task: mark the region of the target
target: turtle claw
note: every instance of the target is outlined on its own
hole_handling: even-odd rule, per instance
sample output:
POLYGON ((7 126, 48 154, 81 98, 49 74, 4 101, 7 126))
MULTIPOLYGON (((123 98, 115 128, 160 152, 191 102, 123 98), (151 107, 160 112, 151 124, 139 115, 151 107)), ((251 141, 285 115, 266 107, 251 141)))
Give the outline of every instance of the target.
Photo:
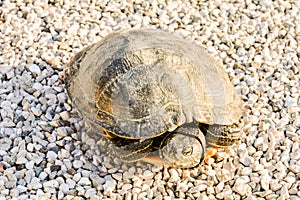
POLYGON ((204 162, 208 164, 209 163, 211 163, 211 158, 217 154, 217 151, 218 147, 211 147, 207 149, 206 150, 204 157, 204 162))
POLYGON ((164 164, 164 163, 162 159, 158 156, 151 156, 149 155, 141 159, 142 161, 152 164, 159 166, 165 165, 164 164))

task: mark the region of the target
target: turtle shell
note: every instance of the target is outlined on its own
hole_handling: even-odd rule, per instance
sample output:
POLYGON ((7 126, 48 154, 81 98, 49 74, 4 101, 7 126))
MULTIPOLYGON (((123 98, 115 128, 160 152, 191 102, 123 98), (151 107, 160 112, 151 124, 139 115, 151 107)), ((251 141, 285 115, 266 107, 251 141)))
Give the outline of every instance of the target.
POLYGON ((70 63, 68 68, 66 80, 68 92, 74 104, 84 117, 120 137, 134 139, 143 139, 152 138, 160 135, 167 131, 171 132, 183 124, 195 121, 206 124, 229 125, 238 121, 241 115, 241 101, 222 66, 218 63, 202 48, 195 44, 186 41, 163 31, 147 29, 135 30, 131 30, 114 33, 108 36, 101 41, 85 49, 76 55, 70 63))

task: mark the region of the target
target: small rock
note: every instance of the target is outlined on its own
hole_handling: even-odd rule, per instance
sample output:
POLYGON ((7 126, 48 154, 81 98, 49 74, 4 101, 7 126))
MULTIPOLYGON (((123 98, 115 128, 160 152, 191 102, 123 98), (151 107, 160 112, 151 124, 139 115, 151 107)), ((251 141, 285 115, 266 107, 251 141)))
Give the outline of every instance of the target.
POLYGON ((16 164, 24 164, 28 163, 28 160, 24 157, 18 157, 16 161, 16 164))
POLYGON ((47 90, 45 94, 45 98, 51 100, 56 100, 56 93, 51 90, 47 90))
POLYGON ((289 166, 289 170, 290 170, 294 173, 296 173, 294 174, 300 173, 300 166, 297 164, 293 164, 295 165, 291 165, 289 166))
POLYGON ((236 184, 233 186, 233 191, 234 191, 241 195, 242 196, 246 195, 247 194, 251 194, 251 186, 250 188, 249 184, 244 184, 240 185, 236 184))
POLYGON ((55 161, 57 159, 58 155, 53 151, 48 151, 46 157, 48 160, 55 161))
POLYGON ((267 174, 265 174, 261 176, 261 182, 260 180, 261 186, 265 191, 267 191, 269 190, 269 186, 271 179, 271 177, 267 174))
POLYGON ((125 184, 122 186, 122 190, 126 190, 124 191, 132 189, 133 186, 130 184, 125 184))
POLYGON ((31 107, 31 109, 32 113, 36 116, 41 116, 42 112, 42 110, 36 107, 31 107))
POLYGON ((17 188, 21 194, 22 193, 23 193, 27 191, 29 189, 27 187, 20 185, 18 185, 17 188))
MULTIPOLYGON (((38 165, 43 161, 43 157, 35 153, 30 154, 32 155, 32 160, 38 165)), ((35 145, 35 149, 40 150, 36 147, 38 147, 38 145, 35 145)))
POLYGON ((9 194, 9 189, 3 189, 0 193, 6 196, 10 195, 9 194))
POLYGON ((207 185, 205 184, 201 184, 190 188, 189 191, 191 193, 198 193, 206 190, 207 189, 207 185))
POLYGON ((51 181, 47 181, 43 183, 43 184, 44 189, 45 187, 52 188, 58 188, 59 186, 59 184, 57 180, 49 180, 51 181))
POLYGON ((134 177, 134 173, 127 171, 126 170, 123 174, 123 179, 126 180, 132 179, 134 177))
POLYGON ((8 169, 4 171, 4 175, 8 178, 8 180, 12 182, 16 182, 17 180, 17 178, 14 172, 15 171, 10 170, 12 169, 8 169))
POLYGON ((57 93, 57 98, 59 103, 63 103, 66 102, 67 98, 66 94, 64 93, 59 93, 58 95, 57 93))
POLYGON ((264 169, 264 166, 260 164, 256 164, 258 163, 252 165, 253 172, 254 171, 260 171, 264 169))
POLYGON ((69 112, 68 111, 64 111, 59 114, 62 119, 65 120, 69 120, 70 119, 69 112))
POLYGON ((182 192, 186 192, 189 188, 188 183, 187 185, 187 181, 182 181, 184 182, 178 182, 177 185, 176 190, 182 192))
POLYGON ((91 183, 90 179, 86 177, 82 177, 79 181, 78 184, 81 185, 85 186, 90 185, 91 185, 91 183))
POLYGON ((177 182, 180 178, 178 173, 176 169, 172 168, 169 170, 170 174, 170 178, 168 182, 177 182))
POLYGON ((10 90, 6 89, 4 89, 0 88, 0 96, 2 94, 9 93, 10 90))
POLYGON ((300 128, 300 117, 297 117, 294 121, 293 125, 298 128, 300 128))
POLYGON ((52 75, 54 76, 50 76, 52 77, 50 78, 48 83, 49 85, 53 85, 58 79, 59 78, 58 75, 52 75))
POLYGON ((33 89, 38 91, 42 91, 43 89, 43 85, 40 83, 34 83, 32 86, 33 89))
POLYGON ((77 182, 82 178, 80 177, 82 177, 80 173, 76 173, 73 177, 73 180, 77 182))
POLYGON ((287 184, 283 184, 280 191, 280 197, 283 199, 289 199, 290 196, 289 193, 288 189, 287 184))
POLYGON ((33 160, 29 161, 29 162, 25 164, 25 167, 28 169, 33 169, 34 165, 35 162, 33 160))
POLYGON ((248 167, 253 163, 254 163, 254 158, 249 156, 244 156, 246 157, 240 157, 239 161, 245 166, 248 167))
POLYGON ((30 64, 28 67, 28 68, 30 71, 31 72, 37 75, 39 75, 41 72, 40 67, 38 65, 34 64, 30 64))
POLYGON ((75 169, 79 169, 80 168, 83 166, 83 162, 80 160, 74 160, 73 162, 73 166, 75 169))
POLYGON ((34 144, 33 143, 29 143, 28 145, 27 143, 27 150, 31 152, 33 152, 34 148, 34 144))
POLYGON ((103 186, 104 190, 104 194, 108 194, 113 191, 116 187, 117 184, 115 180, 109 180, 108 182, 107 180, 103 186))
POLYGON ((220 182, 215 188, 216 194, 221 193, 221 192, 224 188, 224 182, 220 182))
POLYGON ((145 180, 149 180, 152 179, 154 175, 153 174, 151 171, 147 170, 143 173, 143 177, 145 180))
POLYGON ((13 67, 11 66, 4 65, 0 65, 0 74, 5 74, 9 72, 13 67))
POLYGON ((87 170, 82 170, 81 173, 83 177, 90 177, 91 173, 91 171, 87 170))
POLYGON ((16 126, 16 125, 11 119, 7 118, 5 118, 0 124, 0 126, 8 128, 12 128, 16 126))
POLYGON ((34 189, 35 190, 42 188, 43 186, 41 183, 39 178, 34 177, 30 180, 32 181, 28 184, 28 189, 30 190, 34 189))
POLYGON ((242 185, 250 182, 250 180, 249 176, 241 176, 237 178, 235 182, 235 184, 240 185, 242 185))
POLYGON ((49 175, 45 172, 43 171, 39 174, 39 178, 42 180, 45 180, 48 176, 49 175))
POLYGON ((89 188, 91 189, 87 189, 87 191, 86 191, 84 196, 88 199, 89 199, 97 194, 97 192, 95 188, 89 188))
POLYGON ((138 199, 146 199, 147 195, 147 192, 142 192, 138 195, 138 199))
POLYGON ((270 181, 270 188, 272 191, 276 191, 280 189, 282 186, 277 179, 274 179, 270 181))
POLYGON ((63 199, 65 195, 62 191, 59 190, 57 193, 57 198, 59 199, 63 199))
POLYGON ((252 168, 250 167, 245 167, 241 169, 241 175, 246 176, 250 175, 252 172, 252 168))
POLYGON ((122 179, 122 174, 120 173, 116 173, 112 174, 112 177, 118 181, 121 181, 122 179))
POLYGON ((15 76, 15 72, 12 70, 6 73, 6 75, 7 79, 11 79, 15 76))
POLYGON ((69 184, 65 183, 61 183, 63 184, 60 184, 59 189, 60 192, 61 190, 64 194, 68 194, 67 193, 69 190, 69 184))
POLYGON ((0 164, 0 172, 4 172, 4 165, 1 161, 0 164))
POLYGON ((76 182, 75 181, 71 179, 67 179, 66 182, 66 183, 68 186, 68 187, 73 189, 74 187, 75 189, 76 182))
POLYGON ((57 134, 62 137, 66 137, 68 134, 67 129, 64 127, 58 127, 57 130, 57 134))

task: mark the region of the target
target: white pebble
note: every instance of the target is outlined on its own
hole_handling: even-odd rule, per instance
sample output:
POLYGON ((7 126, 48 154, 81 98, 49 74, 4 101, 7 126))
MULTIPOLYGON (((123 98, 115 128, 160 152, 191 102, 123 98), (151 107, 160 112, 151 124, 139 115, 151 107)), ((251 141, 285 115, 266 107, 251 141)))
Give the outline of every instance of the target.
POLYGON ((12 69, 12 66, 2 65, 0 65, 0 74, 6 74, 8 72, 12 69))
POLYGON ((108 193, 109 193, 113 191, 115 189, 116 185, 116 181, 114 180, 108 180, 110 181, 106 181, 104 185, 103 186, 103 187, 105 191, 103 192, 108 193))
POLYGON ((92 197, 94 197, 97 193, 96 189, 94 188, 89 188, 91 189, 87 189, 87 191, 86 191, 84 196, 89 199, 92 197))
POLYGON ((283 184, 280 191, 280 197, 283 199, 289 199, 290 196, 289 193, 288 189, 287 184, 283 184))
POLYGON ((271 177, 267 174, 263 175, 261 176, 261 180, 260 184, 261 182, 261 187, 266 191, 270 190, 269 189, 269 185, 271 180, 271 177))
POLYGON ((86 186, 87 185, 91 185, 91 180, 90 182, 89 178, 85 177, 83 177, 79 180, 78 184, 81 185, 86 186))
POLYGON ((61 191, 65 194, 67 194, 67 193, 69 190, 69 185, 66 183, 62 183, 61 185, 60 183, 59 190, 61 191))
POLYGON ((64 120, 69 120, 70 119, 69 112, 67 111, 62 112, 60 113, 60 117, 64 120))
POLYGON ((41 180, 45 180, 48 176, 49 175, 45 172, 41 172, 39 176, 39 177, 41 180))
POLYGON ((31 109, 32 113, 36 116, 41 116, 42 112, 42 110, 37 107, 31 107, 31 109))
POLYGON ((31 189, 37 190, 38 189, 42 188, 43 185, 41 184, 40 179, 39 179, 35 177, 34 177, 30 180, 32 181, 28 184, 28 188, 31 189))
POLYGON ((46 157, 49 161, 50 160, 55 161, 56 160, 58 155, 53 151, 48 151, 46 157))
POLYGON ((80 160, 74 160, 73 163, 73 167, 76 169, 81 168, 83 164, 84 163, 80 160))
POLYGON ((96 174, 91 174, 90 178, 92 181, 94 187, 97 187, 103 184, 104 182, 105 184, 105 180, 101 177, 96 174))
POLYGON ((33 169, 34 165, 35 162, 33 160, 29 161, 29 162, 25 164, 25 167, 28 169, 33 169))
POLYGON ((40 67, 38 65, 34 64, 30 64, 28 67, 29 70, 33 73, 37 75, 39 75, 41 72, 40 67))
POLYGON ((43 183, 43 187, 54 188, 58 188, 59 186, 59 182, 58 184, 57 180, 51 180, 47 181, 43 183))
POLYGON ((16 164, 24 164, 28 163, 28 160, 24 157, 18 157, 16 161, 16 164))
POLYGON ((172 168, 170 170, 170 177, 169 182, 177 182, 180 178, 178 173, 176 169, 172 168))
POLYGON ((75 181, 71 179, 67 179, 66 181, 66 185, 67 184, 69 188, 75 188, 76 182, 75 181))

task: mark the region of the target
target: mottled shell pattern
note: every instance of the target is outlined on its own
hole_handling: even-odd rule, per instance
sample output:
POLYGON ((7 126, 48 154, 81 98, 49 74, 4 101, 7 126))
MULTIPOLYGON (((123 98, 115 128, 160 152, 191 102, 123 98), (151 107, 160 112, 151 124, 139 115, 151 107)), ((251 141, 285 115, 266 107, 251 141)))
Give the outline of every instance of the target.
POLYGON ((130 30, 112 34, 76 55, 70 64, 69 75, 69 85, 68 90, 75 105, 90 120, 98 122, 118 135, 125 138, 147 138, 154 137, 167 131, 172 131, 183 124, 195 121, 207 124, 214 124, 227 125, 238 121, 241 114, 241 101, 222 66, 215 61, 203 48, 176 37, 166 32, 148 29, 130 30))

